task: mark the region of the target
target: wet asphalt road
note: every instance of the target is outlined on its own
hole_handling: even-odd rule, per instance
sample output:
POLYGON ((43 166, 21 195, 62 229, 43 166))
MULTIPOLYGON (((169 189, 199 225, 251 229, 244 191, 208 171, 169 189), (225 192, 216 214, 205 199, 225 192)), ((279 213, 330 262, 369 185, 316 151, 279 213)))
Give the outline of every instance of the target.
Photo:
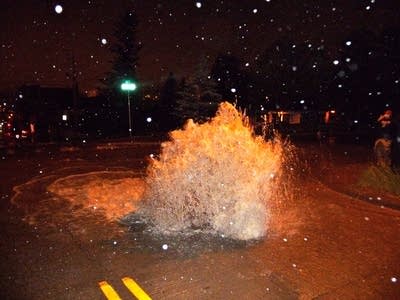
POLYGON ((93 145, 84 149, 45 147, 38 152, 27 151, 4 156, 0 163, 0 238, 0 299, 106 299, 97 283, 107 280, 123 299, 135 299, 120 279, 130 276, 154 299, 395 299, 400 297, 400 211, 353 199, 305 177, 301 183, 301 190, 294 199, 284 205, 274 229, 265 240, 251 243, 241 243, 199 235, 184 238, 152 237, 142 232, 140 227, 131 229, 119 223, 107 221, 100 213, 88 213, 48 193, 46 187, 55 180, 69 175, 100 171, 134 171, 140 176, 144 173, 147 156, 160 150, 157 143, 137 143, 98 147, 93 145), (18 191, 18 205, 11 203, 18 191), (162 245, 169 245, 165 251, 162 245))

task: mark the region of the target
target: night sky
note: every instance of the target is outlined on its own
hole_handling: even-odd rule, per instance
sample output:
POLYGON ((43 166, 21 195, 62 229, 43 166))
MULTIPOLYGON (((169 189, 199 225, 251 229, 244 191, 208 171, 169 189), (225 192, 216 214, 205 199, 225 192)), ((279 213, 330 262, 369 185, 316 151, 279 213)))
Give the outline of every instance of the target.
POLYGON ((82 91, 90 90, 99 86, 99 80, 110 68, 111 55, 108 48, 113 41, 113 25, 128 10, 136 12, 140 23, 137 38, 143 47, 140 53, 138 75, 143 85, 157 84, 172 71, 178 76, 186 76, 191 73, 202 55, 208 56, 211 64, 217 53, 230 51, 241 59, 244 67, 251 68, 261 53, 277 39, 287 37, 296 42, 308 41, 314 44, 323 45, 332 59, 344 45, 345 38, 353 31, 359 29, 367 29, 378 32, 388 26, 399 26, 400 14, 400 0, 338 0, 334 1, 322 0, 301 0, 213 1, 95 0, 73 0, 57 1, 35 0, 0 0, 0 22, 1 26, 0 39, 0 89, 14 88, 23 83, 62 86, 68 86, 72 83, 66 74, 71 71, 72 54, 76 59, 79 85, 82 91), (64 10, 60 13, 54 11, 57 4, 61 5, 64 10))

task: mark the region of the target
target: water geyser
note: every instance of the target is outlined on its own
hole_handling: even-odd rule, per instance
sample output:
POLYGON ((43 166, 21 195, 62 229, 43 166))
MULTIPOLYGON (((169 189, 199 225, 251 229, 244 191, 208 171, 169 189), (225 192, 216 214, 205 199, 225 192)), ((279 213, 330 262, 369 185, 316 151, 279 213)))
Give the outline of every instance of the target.
POLYGON ((165 234, 176 234, 198 230, 202 230, 230 238, 242 240, 260 239, 266 235, 270 218, 270 203, 276 190, 282 161, 282 144, 278 141, 267 141, 262 137, 255 135, 246 117, 229 103, 225 102, 220 105, 215 117, 203 124, 196 124, 190 119, 182 130, 176 130, 170 133, 170 139, 162 144, 160 156, 152 161, 147 170, 146 189, 137 213, 154 227, 155 231, 165 234))

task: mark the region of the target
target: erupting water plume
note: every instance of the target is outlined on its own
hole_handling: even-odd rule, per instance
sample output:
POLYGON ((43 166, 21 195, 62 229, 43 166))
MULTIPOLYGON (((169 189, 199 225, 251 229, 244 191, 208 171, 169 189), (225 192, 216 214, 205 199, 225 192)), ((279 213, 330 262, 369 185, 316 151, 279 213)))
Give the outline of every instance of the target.
POLYGON ((153 225, 156 230, 164 234, 174 234, 199 229, 234 239, 247 240, 260 238, 266 235, 270 218, 270 203, 276 195, 283 157, 282 143, 278 140, 266 142, 263 137, 255 136, 247 118, 230 104, 224 101, 220 106, 215 117, 206 123, 196 124, 190 119, 183 129, 171 132, 169 141, 163 143, 160 156, 152 161, 147 170, 146 191, 137 213, 153 225))

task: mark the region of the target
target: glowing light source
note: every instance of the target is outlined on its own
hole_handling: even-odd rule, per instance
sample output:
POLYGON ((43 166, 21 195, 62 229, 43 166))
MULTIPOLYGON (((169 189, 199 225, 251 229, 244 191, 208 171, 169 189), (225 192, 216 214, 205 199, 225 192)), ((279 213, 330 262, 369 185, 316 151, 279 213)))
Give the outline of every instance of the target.
POLYGON ((61 14, 63 11, 63 7, 61 5, 57 4, 54 9, 56 10, 54 11, 58 14, 61 14))
POLYGON ((128 112, 129 130, 129 134, 132 139, 132 129, 131 110, 131 106, 130 93, 131 91, 135 91, 137 87, 135 83, 128 80, 125 80, 121 85, 121 90, 126 91, 127 91, 128 107, 128 112))
POLYGON ((101 42, 104 46, 105 45, 107 44, 107 39, 103 38, 102 37, 101 42))
POLYGON ((201 8, 202 7, 202 3, 200 2, 196 2, 196 6, 197 8, 201 8))
POLYGON ((124 91, 132 91, 136 90, 137 87, 135 83, 128 80, 124 81, 121 85, 121 89, 124 91))

